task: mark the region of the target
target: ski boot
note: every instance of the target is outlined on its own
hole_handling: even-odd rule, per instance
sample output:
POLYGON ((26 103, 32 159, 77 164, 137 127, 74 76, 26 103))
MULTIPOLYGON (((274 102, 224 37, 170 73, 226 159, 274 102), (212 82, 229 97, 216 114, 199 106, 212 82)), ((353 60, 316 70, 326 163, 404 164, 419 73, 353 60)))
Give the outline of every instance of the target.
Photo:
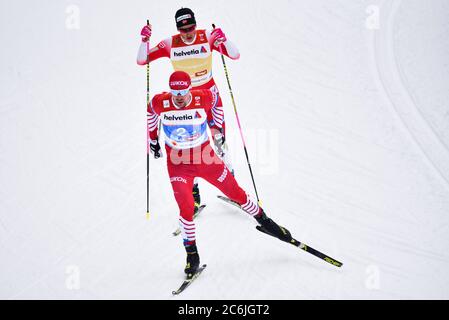
POLYGON ((201 203, 201 199, 198 186, 198 183, 195 183, 193 186, 192 192, 194 199, 194 213, 195 215, 198 211, 198 207, 199 208, 201 203))
POLYGON ((186 265, 184 271, 188 276, 190 276, 196 273, 199 267, 200 262, 200 258, 197 249, 196 244, 193 244, 185 246, 185 249, 187 254, 186 265))
POLYGON ((291 242, 293 238, 292 237, 290 232, 285 228, 275 223, 272 219, 268 217, 262 209, 261 208, 261 213, 257 216, 255 218, 260 225, 261 226, 257 228, 259 229, 265 229, 260 231, 265 231, 269 234, 283 241, 287 242, 291 242))

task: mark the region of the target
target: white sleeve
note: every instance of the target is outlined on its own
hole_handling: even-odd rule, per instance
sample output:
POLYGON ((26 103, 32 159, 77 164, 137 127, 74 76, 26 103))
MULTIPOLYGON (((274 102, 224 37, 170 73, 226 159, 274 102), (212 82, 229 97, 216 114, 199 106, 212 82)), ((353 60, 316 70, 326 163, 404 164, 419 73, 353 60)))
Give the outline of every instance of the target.
POLYGON ((137 64, 142 65, 143 65, 147 64, 148 58, 148 51, 149 43, 147 42, 141 42, 138 52, 137 59, 137 64))
MULTIPOLYGON (((229 40, 227 40, 222 44, 225 48, 225 51, 227 51, 222 53, 234 60, 236 60, 240 58, 240 54, 237 48, 234 43, 229 40)), ((211 32, 208 30, 206 30, 206 35, 208 40, 210 41, 211 32)), ((217 49, 217 51, 221 51, 219 49, 211 44, 211 48, 213 46, 213 48, 217 49)))
POLYGON ((225 47, 229 57, 230 58, 236 60, 234 59, 239 59, 240 55, 240 54, 237 48, 234 43, 233 43, 229 40, 228 40, 222 44, 225 46, 225 47))

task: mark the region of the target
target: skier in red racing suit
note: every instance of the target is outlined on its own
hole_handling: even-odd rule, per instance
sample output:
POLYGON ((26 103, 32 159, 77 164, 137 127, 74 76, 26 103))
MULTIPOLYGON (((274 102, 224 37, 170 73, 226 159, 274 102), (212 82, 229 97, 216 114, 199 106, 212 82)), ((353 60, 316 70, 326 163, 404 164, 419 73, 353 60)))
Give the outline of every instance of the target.
POLYGON ((202 178, 216 187, 230 199, 239 204, 243 210, 255 218, 260 225, 273 235, 285 241, 290 241, 291 236, 288 230, 278 225, 265 214, 263 210, 253 198, 241 188, 225 164, 215 153, 211 146, 207 129, 208 125, 213 134, 222 130, 223 114, 219 96, 212 91, 207 89, 191 90, 191 80, 189 75, 182 71, 175 71, 170 78, 170 92, 155 95, 148 106, 148 129, 150 149, 156 159, 162 156, 161 148, 158 141, 158 121, 160 120, 165 139, 168 172, 173 190, 180 212, 179 223, 187 255, 186 274, 194 274, 198 268, 200 261, 196 244, 193 199, 192 186, 196 177, 202 178))
MULTIPOLYGON (((142 26, 141 35, 142 41, 139 47, 137 62, 140 65, 145 65, 162 58, 169 58, 175 72, 176 71, 186 71, 190 76, 193 89, 209 89, 219 96, 219 91, 214 80, 212 70, 212 55, 214 50, 233 60, 239 60, 240 54, 234 43, 228 39, 224 32, 219 27, 211 31, 203 29, 197 29, 197 25, 195 16, 192 10, 188 8, 182 8, 176 11, 175 18, 176 26, 179 33, 163 40, 157 46, 150 48, 149 41, 152 34, 152 29, 151 25, 142 26)), ((233 170, 228 150, 226 139, 225 120, 223 115, 222 120, 222 128, 214 142, 221 140, 219 145, 215 144, 216 150, 218 155, 225 163, 233 174, 233 170)), ((195 209, 199 208, 201 201, 199 186, 196 180, 193 185, 192 192, 194 196, 194 201, 195 209)), ((220 98, 218 104, 222 106, 220 98)))

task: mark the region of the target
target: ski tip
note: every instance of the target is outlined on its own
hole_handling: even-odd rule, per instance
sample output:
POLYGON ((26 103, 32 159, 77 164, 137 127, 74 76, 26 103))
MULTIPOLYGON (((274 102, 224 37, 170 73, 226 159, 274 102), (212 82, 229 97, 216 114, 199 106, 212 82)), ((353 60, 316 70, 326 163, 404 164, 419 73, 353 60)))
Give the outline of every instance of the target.
POLYGON ((336 268, 341 268, 343 265, 343 263, 339 261, 332 259, 332 261, 329 261, 325 260, 334 266, 338 267, 336 268))

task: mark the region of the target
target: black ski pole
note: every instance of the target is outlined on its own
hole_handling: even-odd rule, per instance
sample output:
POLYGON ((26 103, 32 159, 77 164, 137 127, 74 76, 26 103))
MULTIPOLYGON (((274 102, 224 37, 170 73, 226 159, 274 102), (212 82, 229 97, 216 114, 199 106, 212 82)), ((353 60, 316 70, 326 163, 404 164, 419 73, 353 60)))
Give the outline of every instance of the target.
MULTIPOLYGON (((220 49, 221 57, 228 86, 236 117, 237 123, 239 128, 240 134, 242 141, 246 158, 250 173, 255 192, 257 200, 259 205, 261 205, 260 199, 259 198, 255 181, 251 166, 247 149, 245 140, 243 134, 242 129, 239 118, 233 93, 227 68, 223 53, 222 52, 220 47, 220 49)), ((213 29, 215 29, 215 24, 212 24, 213 29)))
MULTIPOLYGON (((147 206, 146 219, 149 219, 150 215, 149 208, 149 151, 148 130, 148 124, 146 130, 147 140, 146 138, 147 146, 147 179, 146 183, 147 189, 147 206)), ((149 80, 150 70, 149 61, 148 61, 146 69, 147 92, 146 103, 146 109, 148 108, 149 100, 150 100, 149 87, 149 80)), ((149 41, 148 39, 147 46, 147 55, 148 53, 149 45, 149 41)), ((149 20, 147 20, 147 26, 150 26, 149 20)))

